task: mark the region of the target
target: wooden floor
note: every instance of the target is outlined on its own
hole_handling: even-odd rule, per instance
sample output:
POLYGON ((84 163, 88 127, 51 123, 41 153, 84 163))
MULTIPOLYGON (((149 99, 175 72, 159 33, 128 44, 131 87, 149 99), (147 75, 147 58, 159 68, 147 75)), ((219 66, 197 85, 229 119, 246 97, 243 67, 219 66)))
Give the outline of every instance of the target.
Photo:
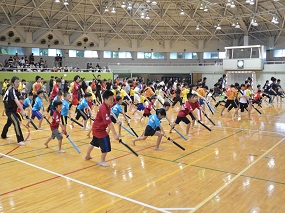
MULTIPOLYGON (((112 152, 106 156, 110 167, 106 168, 94 165, 100 158, 100 150, 94 149, 92 153, 94 158, 89 161, 83 160, 90 140, 86 135, 88 133, 77 126, 70 131, 71 137, 82 151, 79 155, 66 138, 63 142, 63 147, 67 153, 56 153, 57 145, 56 140, 50 142, 50 148, 46 148, 42 145, 51 133, 47 124, 44 120, 43 130, 37 131, 33 129, 25 147, 18 147, 16 142, 15 133, 11 126, 9 133, 10 139, 0 139, 0 154, 8 154, 0 159, 1 182, 0 189, 0 212, 37 212, 61 212, 65 213, 74 212, 86 213, 93 212, 222 212, 248 212, 252 213, 267 212, 285 212, 285 154, 285 122, 284 103, 275 103, 275 107, 264 106, 262 110, 262 116, 253 111, 251 122, 247 120, 245 114, 239 119, 233 119, 231 113, 219 116, 220 109, 211 117, 217 126, 212 125, 205 119, 205 123, 212 129, 211 133, 197 123, 191 132, 192 136, 186 141, 176 133, 168 134, 169 126, 165 119, 162 123, 169 136, 186 148, 185 152, 164 138, 161 145, 162 151, 154 151, 156 138, 149 138, 145 141, 137 142, 135 147, 131 145, 132 136, 123 130, 123 140, 139 153, 139 158, 132 154, 121 144, 116 141, 112 140, 112 152)), ((147 120, 139 121, 141 114, 137 113, 131 118, 131 125, 140 134, 144 130, 147 120)), ((173 108, 168 114, 173 121, 176 116, 178 108, 173 108)), ((176 128, 185 134, 185 124, 182 123, 176 128)), ((1 128, 5 123, 7 118, 1 116, 1 128)), ((25 138, 28 132, 23 128, 25 138)))

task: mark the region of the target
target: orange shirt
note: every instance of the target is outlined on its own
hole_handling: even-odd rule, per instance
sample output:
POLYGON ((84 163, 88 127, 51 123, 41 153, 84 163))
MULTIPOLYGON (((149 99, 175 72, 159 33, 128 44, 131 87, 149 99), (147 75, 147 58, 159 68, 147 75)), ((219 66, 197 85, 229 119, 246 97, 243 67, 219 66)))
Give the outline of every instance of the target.
POLYGON ((152 87, 148 87, 144 90, 147 91, 145 93, 145 97, 149 97, 148 98, 154 95, 154 93, 152 89, 150 88, 152 87))
POLYGON ((202 88, 198 88, 196 91, 200 96, 205 97, 206 97, 206 93, 204 89, 202 88))
POLYGON ((237 94, 237 90, 234 88, 230 88, 230 91, 229 89, 227 96, 229 101, 230 100, 234 100, 236 98, 237 94))

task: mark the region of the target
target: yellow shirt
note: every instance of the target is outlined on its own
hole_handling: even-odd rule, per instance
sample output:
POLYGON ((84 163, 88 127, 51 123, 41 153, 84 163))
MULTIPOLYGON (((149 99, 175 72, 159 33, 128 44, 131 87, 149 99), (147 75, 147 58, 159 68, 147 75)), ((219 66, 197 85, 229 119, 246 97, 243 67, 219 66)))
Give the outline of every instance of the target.
POLYGON ((127 94, 125 90, 121 89, 120 91, 120 95, 123 100, 126 95, 127 97, 127 94))
POLYGON ((74 83, 73 81, 71 84, 70 82, 70 86, 68 92, 71 93, 73 89, 74 83))
POLYGON ((191 91, 189 89, 185 89, 181 92, 183 97, 182 100, 183 103, 187 101, 187 94, 191 91))
POLYGON ((92 90, 91 86, 88 86, 86 92, 91 93, 92 97, 92 100, 95 100, 96 99, 95 95, 92 90))
POLYGON ((146 97, 142 95, 140 97, 140 103, 144 103, 144 102, 146 99, 146 97))
POLYGON ((23 84, 20 82, 19 84, 18 91, 21 92, 23 88, 23 84))
POLYGON ((2 91, 5 91, 7 88, 8 83, 7 82, 3 82, 2 87, 2 91))
POLYGON ((135 92, 132 88, 130 91, 130 96, 134 96, 135 92))

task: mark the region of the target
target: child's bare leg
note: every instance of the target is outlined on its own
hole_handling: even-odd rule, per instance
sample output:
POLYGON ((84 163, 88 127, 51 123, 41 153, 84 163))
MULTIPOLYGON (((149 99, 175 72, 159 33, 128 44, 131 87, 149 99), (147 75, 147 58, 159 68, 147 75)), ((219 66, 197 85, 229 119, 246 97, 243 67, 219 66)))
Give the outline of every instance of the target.
POLYGON ((85 158, 87 160, 93 159, 92 158, 91 154, 90 156, 92 149, 93 151, 94 146, 90 144, 87 149, 87 152, 85 158))
POLYGON ((162 137, 162 133, 158 131, 155 132, 157 133, 153 134, 159 137, 157 137, 157 141, 156 145, 155 150, 161 150, 161 148, 159 148, 160 142, 161 144, 162 137))
POLYGON ((149 136, 140 136, 140 137, 133 139, 132 140, 134 147, 135 145, 136 140, 137 141, 144 140, 149 136))
POLYGON ((48 147, 48 143, 52 140, 52 136, 51 138, 50 136, 44 144, 46 147, 47 149, 48 147))
POLYGON ((83 130, 86 130, 87 129, 86 124, 87 126, 87 120, 84 120, 83 123, 83 130))
POLYGON ((105 160, 107 153, 106 151, 106 153, 102 153, 101 156, 101 161, 100 162, 96 162, 97 165, 100 165, 104 167, 108 167, 109 166, 106 162, 105 160))
MULTIPOLYGON (((92 131, 92 129, 90 129, 87 135, 90 139, 90 135, 92 131)), ((109 134, 109 133, 108 132, 108 134, 109 134)))
POLYGON ((65 152, 66 151, 62 150, 62 139, 60 140, 58 140, 58 144, 59 150, 57 151, 61 152, 65 152))
POLYGON ((188 125, 187 123, 186 130, 186 135, 189 135, 189 131, 191 123, 189 123, 188 125))
POLYGON ((119 135, 119 137, 122 137, 121 132, 121 125, 119 125, 118 129, 119 135))

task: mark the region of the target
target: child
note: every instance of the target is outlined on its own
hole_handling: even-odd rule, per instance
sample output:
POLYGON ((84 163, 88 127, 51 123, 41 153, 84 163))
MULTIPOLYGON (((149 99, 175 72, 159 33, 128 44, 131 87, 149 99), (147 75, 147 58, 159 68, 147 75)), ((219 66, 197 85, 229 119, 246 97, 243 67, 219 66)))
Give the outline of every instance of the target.
MULTIPOLYGON (((21 108, 18 107, 16 113, 17 111, 17 113, 18 118, 20 122, 21 124, 24 119, 21 113, 21 108)), ((24 109, 23 106, 24 100, 24 96, 20 96, 19 99, 19 101, 23 109, 24 109)))
POLYGON ((102 166, 105 167, 109 166, 106 162, 105 160, 107 153, 111 151, 110 137, 109 136, 106 130, 107 128, 111 130, 113 132, 115 140, 119 140, 119 138, 114 127, 110 118, 111 107, 113 104, 113 92, 108 90, 103 93, 103 102, 101 106, 100 106, 92 127, 93 138, 88 147, 86 156, 85 157, 86 160, 92 159, 91 155, 90 155, 94 147, 94 146, 99 148, 100 147, 102 153, 101 156, 101 161, 95 163, 102 166))
POLYGON ((144 112, 141 118, 140 117, 140 121, 141 121, 143 117, 149 117, 151 115, 151 111, 153 108, 154 104, 156 100, 156 99, 153 95, 150 99, 150 103, 149 101, 148 104, 144 109, 144 112))
POLYGON ((189 134, 190 124, 191 123, 190 121, 187 117, 193 110, 191 106, 190 102, 193 103, 197 102, 197 95, 189 93, 187 95, 187 99, 188 99, 181 107, 180 111, 178 113, 175 123, 172 123, 171 126, 172 127, 170 131, 171 134, 173 128, 174 128, 176 124, 178 124, 182 121, 187 125, 186 130, 186 135, 188 136, 192 136, 189 134))
POLYGON ((118 118, 119 114, 122 113, 126 121, 127 119, 127 118, 125 114, 122 109, 121 104, 122 106, 123 101, 122 97, 118 96, 116 98, 116 103, 118 103, 114 105, 111 109, 111 119, 114 124, 117 123, 119 124, 119 130, 118 128, 119 136, 120 137, 122 137, 121 132, 121 123, 122 123, 118 118))
MULTIPOLYGON (((86 128, 88 118, 89 118, 92 113, 92 112, 88 104, 89 101, 91 100, 92 96, 89 92, 85 93, 84 97, 81 101, 79 105, 77 106, 76 111, 76 115, 75 119, 77 120, 81 117, 82 117, 84 121, 83 124, 83 130, 87 130, 87 126, 86 128), (86 109, 88 112, 88 114, 86 113, 85 112, 86 109)), ((74 127, 74 122, 71 122, 71 128, 74 127)))
POLYGON ((216 108, 222 103, 226 103, 227 96, 226 95, 226 88, 223 88, 222 91, 223 91, 221 95, 220 96, 218 103, 216 103, 215 108, 216 108))
POLYGON ((166 116, 166 112, 164 108, 162 108, 157 110, 156 109, 156 114, 151 115, 149 118, 149 120, 144 132, 143 135, 137 138, 132 140, 134 147, 136 141, 144 140, 149 136, 154 136, 154 135, 158 137, 156 145, 155 150, 161 150, 161 148, 159 146, 161 142, 162 136, 165 136, 165 133, 161 125, 160 120, 166 116))
MULTIPOLYGON (((52 117, 52 121, 50 125, 50 126, 52 133, 52 134, 47 140, 44 144, 46 147, 47 149, 48 147, 48 143, 53 139, 56 137, 58 140, 58 151, 56 152, 63 153, 65 152, 65 150, 62 150, 62 142, 63 136, 59 131, 58 129, 60 125, 62 129, 63 129, 61 123, 60 122, 61 115, 60 115, 62 107, 62 102, 58 100, 55 100, 54 103, 55 110, 52 117)), ((65 135, 66 133, 66 131, 64 129, 63 132, 65 135)), ((68 107, 69 109, 69 106, 68 107)))
POLYGON ((146 100, 146 98, 143 94, 145 93, 143 92, 140 96, 137 94, 135 94, 135 101, 138 102, 136 106, 137 106, 137 109, 133 112, 133 116, 136 112, 137 111, 141 111, 145 109, 143 108, 145 108, 143 104, 146 100))
MULTIPOLYGON (((43 90, 38 90, 37 93, 37 97, 35 99, 34 106, 33 104, 32 110, 32 114, 31 118, 32 120, 36 117, 37 117, 39 121, 38 130, 42 130, 41 126, 43 118, 43 116, 40 112, 40 111, 43 106, 42 100, 43 94, 43 90)), ((29 125, 29 122, 28 123, 29 125)))
POLYGON ((23 103, 23 109, 28 111, 27 115, 29 118, 32 110, 32 107, 33 93, 31 92, 29 92, 29 97, 26 98, 23 103))
POLYGON ((62 101, 62 105, 61 116, 62 128, 63 132, 66 132, 67 119, 70 113, 69 110, 69 101, 71 97, 72 96, 68 93, 65 93, 64 96, 64 100, 62 101))
POLYGON ((52 101, 50 105, 50 116, 52 116, 55 110, 54 105, 54 101, 58 100, 61 101, 62 101, 62 93, 60 90, 57 94, 57 95, 52 101))

